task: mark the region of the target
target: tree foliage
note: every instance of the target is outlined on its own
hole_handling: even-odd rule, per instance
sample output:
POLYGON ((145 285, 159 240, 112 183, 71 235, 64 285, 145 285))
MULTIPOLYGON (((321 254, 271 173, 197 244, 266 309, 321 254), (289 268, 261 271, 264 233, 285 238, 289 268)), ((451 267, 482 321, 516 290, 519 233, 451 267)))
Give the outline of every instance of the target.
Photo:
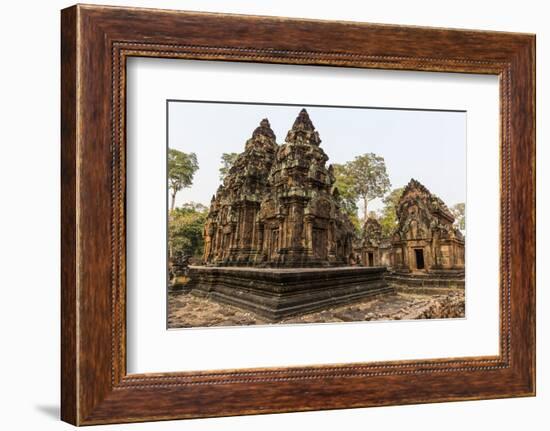
POLYGON ((391 185, 386 169, 384 158, 373 153, 367 153, 356 157, 343 165, 335 165, 339 167, 335 171, 337 178, 337 183, 342 184, 344 190, 340 190, 340 186, 338 186, 340 193, 346 196, 346 200, 351 206, 351 202, 357 209, 357 200, 362 201, 363 209, 363 214, 365 221, 368 214, 368 202, 373 199, 381 197, 388 191, 391 185))
POLYGON ((348 214, 357 214, 358 208, 356 202, 357 200, 357 196, 353 190, 353 179, 349 175, 345 165, 337 164, 332 164, 335 178, 335 186, 338 190, 342 207, 348 214))
POLYGON ((388 191, 391 185, 386 169, 384 158, 373 153, 367 153, 357 157, 352 161, 346 164, 350 176, 354 179, 353 190, 363 203, 363 213, 366 219, 368 212, 368 201, 381 197, 388 191))
POLYGON ((393 190, 387 195, 382 200, 384 206, 380 212, 379 217, 379 221, 381 225, 382 231, 382 235, 386 237, 392 235, 396 228, 398 224, 396 212, 396 209, 403 192, 404 188, 402 187, 393 190))
POLYGON ((454 222, 455 227, 456 227, 463 232, 465 231, 465 203, 458 203, 449 209, 454 216, 455 218, 455 224, 454 222))
POLYGON ((341 208, 345 211, 358 233, 361 231, 361 223, 358 215, 357 198, 356 194, 352 191, 353 179, 349 177, 345 165, 339 164, 333 164, 335 180, 335 186, 338 190, 341 208))
POLYGON ((198 161, 195 153, 186 153, 173 149, 168 149, 168 184, 171 195, 171 210, 173 210, 175 206, 175 198, 177 193, 182 189, 192 185, 194 175, 198 168, 198 161))
POLYGON ((200 203, 190 203, 174 209, 169 215, 168 236, 171 256, 180 252, 184 255, 199 257, 203 254, 204 242, 203 231, 208 212, 208 208, 200 203))
POLYGON ((222 166, 219 169, 219 178, 222 183, 229 172, 229 171, 233 165, 239 154, 234 152, 230 153, 223 153, 221 156, 221 162, 222 166))

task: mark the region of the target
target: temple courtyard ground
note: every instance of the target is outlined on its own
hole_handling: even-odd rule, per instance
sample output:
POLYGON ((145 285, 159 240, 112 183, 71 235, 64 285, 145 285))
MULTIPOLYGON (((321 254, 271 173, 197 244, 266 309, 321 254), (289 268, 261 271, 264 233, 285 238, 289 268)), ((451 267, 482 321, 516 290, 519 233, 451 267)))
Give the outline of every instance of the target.
MULTIPOLYGON (((399 292, 395 294, 385 295, 349 304, 336 306, 320 311, 283 319, 276 323, 280 324, 315 323, 333 323, 367 321, 428 319, 465 318, 465 302, 464 291, 459 289, 447 290, 440 290, 436 292, 416 291, 399 292)), ((179 291, 168 291, 168 328, 209 327, 214 327, 252 325, 262 325, 274 323, 252 313, 233 306, 218 303, 206 298, 198 297, 192 294, 179 291)))

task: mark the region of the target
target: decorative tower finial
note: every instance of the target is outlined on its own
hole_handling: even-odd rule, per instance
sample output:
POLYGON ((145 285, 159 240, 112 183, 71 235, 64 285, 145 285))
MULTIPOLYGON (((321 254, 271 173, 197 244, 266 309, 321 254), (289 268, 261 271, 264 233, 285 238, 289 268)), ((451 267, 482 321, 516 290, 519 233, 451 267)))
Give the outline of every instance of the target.
POLYGON ((304 107, 300 112, 293 125, 292 128, 296 130, 301 130, 312 131, 316 130, 312 122, 306 109, 304 107))
POLYGON ((261 135, 272 139, 276 139, 275 135, 272 129, 271 128, 269 120, 265 118, 261 120, 260 124, 254 131, 252 135, 253 139, 261 135))
POLYGON ((304 107, 300 112, 288 133, 286 139, 287 143, 294 143, 314 145, 318 145, 322 142, 312 122, 306 109, 304 107))

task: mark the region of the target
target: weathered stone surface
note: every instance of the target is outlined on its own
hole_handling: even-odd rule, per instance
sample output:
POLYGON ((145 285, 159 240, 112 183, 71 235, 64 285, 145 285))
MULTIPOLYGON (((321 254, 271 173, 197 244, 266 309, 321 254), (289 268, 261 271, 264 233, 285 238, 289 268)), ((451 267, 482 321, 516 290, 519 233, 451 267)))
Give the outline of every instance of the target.
POLYGON ((187 269, 189 265, 189 257, 180 252, 179 252, 169 258, 168 263, 168 276, 171 288, 175 288, 186 289, 186 283, 181 280, 187 280, 187 269))
POLYGON ((359 243, 359 247, 355 249, 360 258, 360 263, 365 266, 382 266, 391 267, 391 254, 392 250, 391 245, 391 241, 387 238, 383 238, 382 233, 382 229, 379 222, 375 218, 369 217, 364 224, 361 237, 359 243))
POLYGON ((442 289, 460 289, 464 290, 465 285, 464 272, 459 270, 455 271, 451 270, 443 270, 436 272, 432 271, 424 274, 418 273, 409 273, 389 272, 386 278, 387 282, 398 291, 407 292, 407 291, 422 292, 438 292, 442 289))
POLYGON ((353 227, 348 217, 340 208, 332 166, 326 166, 328 157, 320 146, 321 140, 304 108, 296 119, 283 144, 278 146, 268 121, 264 119, 245 145, 245 151, 239 155, 234 165, 213 198, 205 229, 204 264, 222 266, 302 267, 325 266, 340 266, 348 264, 352 256, 353 227))
POLYGON ((260 231, 257 221, 261 203, 269 188, 267 178, 278 149, 274 134, 267 119, 263 119, 250 138, 246 143, 244 152, 239 155, 224 180, 213 197, 204 230, 204 238, 205 242, 203 259, 205 263, 220 265, 249 265, 257 263, 261 258, 261 248, 263 244, 259 237, 260 231))
POLYGON ((320 146, 321 140, 306 110, 302 109, 281 146, 277 145, 275 136, 267 119, 263 120, 246 143, 244 152, 240 154, 212 200, 204 231, 205 240, 204 265, 189 267, 189 287, 193 293, 246 309, 273 321, 289 316, 325 308, 337 304, 353 302, 365 297, 391 292, 384 278, 385 268, 356 268, 349 266, 353 259, 353 224, 341 209, 332 166, 327 166, 328 157, 320 146))
MULTIPOLYGON (((185 289, 193 294, 247 310, 271 322, 344 304, 355 303, 365 298, 407 290, 464 288, 464 238, 453 226, 454 218, 444 203, 416 180, 411 180, 404 191, 397 207, 398 227, 390 238, 383 238, 380 223, 371 217, 366 221, 358 247, 354 247, 354 231, 351 221, 341 208, 332 167, 327 165, 328 157, 320 146, 321 140, 304 108, 288 132, 284 143, 279 145, 267 119, 261 121, 213 197, 204 230, 205 244, 202 266, 190 266, 185 274, 190 278, 185 289)), ((342 321, 358 320, 362 312, 351 307, 334 316, 342 321)), ((230 322, 227 315, 222 322, 230 322)))
POLYGON ((360 251, 362 264, 368 266, 384 265, 391 271, 387 278, 390 284, 399 289, 453 287, 464 288, 464 238, 460 231, 453 226, 454 217, 441 199, 434 195, 424 186, 416 180, 412 179, 405 188, 396 209, 398 226, 390 238, 382 238, 380 226, 375 219, 369 218, 364 225, 360 251))
POLYGON ((233 305, 253 312, 271 321, 276 321, 286 317, 311 312, 338 304, 354 302, 364 298, 394 292, 384 279, 386 268, 345 267, 323 268, 257 268, 189 266, 190 286, 193 294, 205 296, 216 301, 233 305))
POLYGON ((428 189, 413 178, 406 187, 397 206, 398 227, 392 237, 393 257, 393 266, 396 271, 403 272, 428 272, 445 270, 464 271, 464 239, 460 231, 453 226, 454 217, 441 199, 430 193, 428 189))

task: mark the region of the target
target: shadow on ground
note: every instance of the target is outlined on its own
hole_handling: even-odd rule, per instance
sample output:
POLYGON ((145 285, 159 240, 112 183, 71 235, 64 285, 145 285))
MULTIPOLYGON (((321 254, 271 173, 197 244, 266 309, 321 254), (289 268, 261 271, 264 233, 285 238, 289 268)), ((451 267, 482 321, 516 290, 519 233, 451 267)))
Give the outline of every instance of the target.
POLYGON ((34 408, 45 416, 47 416, 53 419, 59 420, 60 418, 60 407, 57 405, 36 405, 34 408))

